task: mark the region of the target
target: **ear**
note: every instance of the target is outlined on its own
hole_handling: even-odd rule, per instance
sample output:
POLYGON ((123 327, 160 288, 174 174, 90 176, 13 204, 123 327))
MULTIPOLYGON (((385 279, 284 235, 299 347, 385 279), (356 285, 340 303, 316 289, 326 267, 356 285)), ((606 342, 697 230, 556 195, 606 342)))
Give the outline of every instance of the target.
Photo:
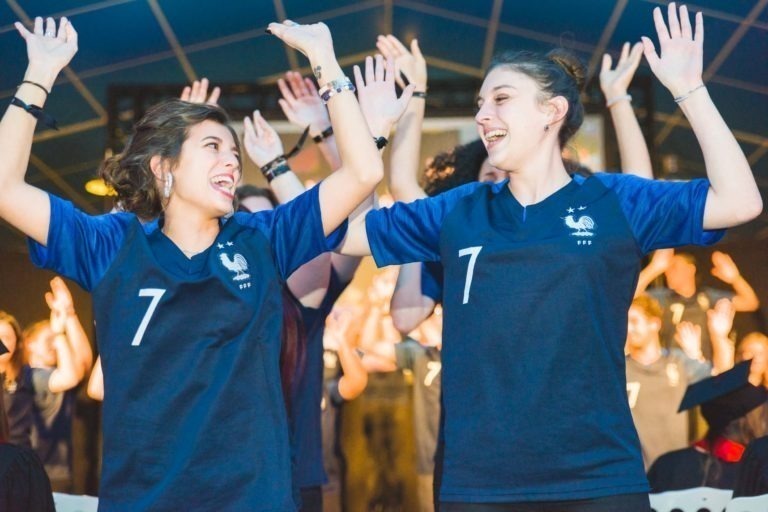
POLYGON ((160 155, 156 155, 151 158, 149 164, 150 168, 156 179, 160 181, 164 180, 164 174, 169 170, 166 162, 160 155))
POLYGON ((569 106, 567 99, 562 96, 556 96, 546 101, 546 106, 547 110, 550 115, 549 125, 553 125, 563 121, 568 112, 569 106))

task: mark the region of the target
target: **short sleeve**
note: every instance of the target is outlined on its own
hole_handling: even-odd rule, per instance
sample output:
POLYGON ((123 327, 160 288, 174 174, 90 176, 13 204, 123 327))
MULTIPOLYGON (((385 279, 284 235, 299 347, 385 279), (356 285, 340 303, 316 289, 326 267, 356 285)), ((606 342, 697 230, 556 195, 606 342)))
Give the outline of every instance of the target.
POLYGON ((395 344, 395 353, 396 365, 398 369, 408 369, 412 370, 414 365, 413 346, 414 341, 407 339, 395 344))
POLYGON ((297 268, 325 252, 331 251, 339 245, 346 235, 347 220, 326 238, 323 228, 319 197, 319 185, 313 187, 287 203, 280 205, 273 210, 254 213, 236 213, 235 218, 238 223, 260 229, 271 242, 274 257, 281 275, 286 280, 297 268))
POLYGON ((704 178, 690 181, 672 181, 650 180, 629 175, 600 173, 595 175, 603 184, 614 191, 618 198, 623 212, 630 226, 639 247, 646 254, 656 249, 677 247, 687 245, 710 245, 724 237, 725 230, 704 230, 703 225, 704 210, 710 182, 704 178))
POLYGON ((421 289, 422 295, 430 298, 436 303, 442 303, 443 287, 443 268, 441 264, 437 262, 427 262, 422 264, 421 279, 421 289))
POLYGON ((439 248, 440 233, 444 219, 458 201, 481 187, 490 185, 479 183, 471 183, 446 192, 437 196, 422 199, 408 203, 396 203, 391 207, 370 211, 366 217, 366 231, 372 255, 378 267, 415 262, 438 261, 440 257, 439 248))
POLYGON ((70 202, 49 194, 51 212, 47 242, 44 246, 31 239, 28 240, 31 260, 37 266, 52 270, 76 282, 87 291, 91 291, 105 274, 121 247, 130 223, 139 221, 132 214, 118 213, 95 216, 88 215, 79 210, 70 202))
POLYGON ((673 351, 677 356, 684 369, 686 377, 690 383, 694 383, 709 377, 712 375, 712 366, 710 363, 698 361, 687 357, 682 350, 677 349, 673 349, 673 351))
POLYGON ((49 385, 50 379, 53 372, 53 369, 32 368, 31 373, 31 378, 34 391, 34 398, 36 407, 40 410, 46 410, 55 404, 57 394, 51 392, 49 385))

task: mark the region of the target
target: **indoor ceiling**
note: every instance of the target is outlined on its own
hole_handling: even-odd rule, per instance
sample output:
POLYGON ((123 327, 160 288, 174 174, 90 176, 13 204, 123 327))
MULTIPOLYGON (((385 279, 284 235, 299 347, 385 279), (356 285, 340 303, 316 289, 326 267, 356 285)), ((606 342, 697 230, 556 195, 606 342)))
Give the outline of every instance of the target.
MULTIPOLYGON (((624 41, 637 41, 641 35, 653 35, 652 8, 667 3, 653 0, 542 0, 530 1, 508 0, 228 0, 219 2, 176 0, 0 0, 0 99, 9 100, 23 75, 27 60, 24 45, 12 25, 16 19, 29 23, 34 16, 69 16, 79 33, 79 52, 59 80, 45 108, 57 118, 60 131, 41 130, 36 134, 28 175, 29 182, 72 200, 80 207, 94 213, 102 211, 103 200, 84 191, 84 184, 93 177, 107 145, 107 91, 109 85, 182 84, 206 76, 215 84, 271 83, 288 68, 307 71, 305 59, 263 31, 269 22, 287 18, 300 22, 324 21, 331 28, 338 57, 345 68, 374 52, 378 33, 392 33, 405 41, 417 35, 430 67, 430 77, 445 80, 478 79, 494 51, 507 48, 546 49, 560 44, 576 52, 594 72, 604 51, 616 53, 624 41)), ((768 189, 768 0, 700 0, 688 6, 705 14, 705 76, 709 90, 750 160, 764 192, 768 189)), ((702 159, 694 138, 668 93, 657 84, 654 88, 654 142, 659 154, 676 155, 680 166, 693 174, 703 174, 702 159)), ((0 221, 0 248, 23 248, 23 238, 0 221)), ((748 227, 749 236, 768 237, 768 215, 748 227)), ((644 64, 638 73, 647 75, 651 72, 644 64)))

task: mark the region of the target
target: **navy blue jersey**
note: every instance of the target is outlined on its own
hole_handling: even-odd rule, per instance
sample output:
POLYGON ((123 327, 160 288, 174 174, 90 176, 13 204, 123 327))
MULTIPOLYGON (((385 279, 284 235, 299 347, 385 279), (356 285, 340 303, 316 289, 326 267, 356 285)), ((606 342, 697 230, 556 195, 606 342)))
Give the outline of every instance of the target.
POLYGON ((31 242, 32 260, 78 282, 93 294, 94 315, 104 375, 103 460, 100 506, 104 510, 129 511, 168 509, 234 511, 251 510, 292 511, 289 435, 279 371, 280 335, 282 312, 280 284, 299 266, 334 246, 343 234, 343 228, 327 239, 323 235, 317 187, 274 210, 251 214, 237 213, 223 223, 211 248, 189 259, 162 232, 159 220, 142 226, 134 215, 123 213, 94 217, 79 212, 70 203, 51 196, 51 224, 46 248, 31 242))
POLYGON ((433 300, 436 303, 441 303, 443 290, 442 288, 443 278, 443 269, 441 264, 437 262, 427 262, 422 263, 421 276, 421 289, 422 295, 426 296, 433 300))
POLYGON ((472 183, 435 197, 368 213, 366 220, 368 239, 378 266, 440 260, 444 269, 444 334, 443 353, 444 455, 440 499, 447 502, 512 502, 580 499, 648 491, 639 445, 627 402, 624 357, 627 317, 643 255, 657 248, 716 241, 722 233, 704 232, 702 225, 708 182, 704 180, 682 183, 650 181, 624 175, 602 174, 586 179, 579 176, 541 202, 524 207, 513 197, 506 181, 495 185, 472 183))
POLYGON ((326 319, 332 309, 335 302, 350 282, 342 282, 332 268, 328 289, 321 305, 317 308, 301 307, 302 317, 307 334, 305 367, 291 401, 292 410, 291 419, 296 462, 294 473, 294 483, 298 488, 320 486, 326 483, 327 479, 323 466, 322 425, 321 421, 322 411, 324 361, 323 337, 326 319))

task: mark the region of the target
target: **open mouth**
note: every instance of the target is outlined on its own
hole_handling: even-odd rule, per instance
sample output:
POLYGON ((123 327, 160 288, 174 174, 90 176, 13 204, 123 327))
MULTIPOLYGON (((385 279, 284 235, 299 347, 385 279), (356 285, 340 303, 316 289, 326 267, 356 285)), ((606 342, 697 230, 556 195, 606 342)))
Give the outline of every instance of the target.
POLYGON ((507 135, 507 130, 495 129, 484 133, 483 137, 487 144, 489 148, 497 143, 507 135))
POLYGON ((233 176, 226 174, 222 174, 213 177, 210 182, 213 188, 219 192, 223 194, 231 200, 234 196, 235 182, 233 176))

